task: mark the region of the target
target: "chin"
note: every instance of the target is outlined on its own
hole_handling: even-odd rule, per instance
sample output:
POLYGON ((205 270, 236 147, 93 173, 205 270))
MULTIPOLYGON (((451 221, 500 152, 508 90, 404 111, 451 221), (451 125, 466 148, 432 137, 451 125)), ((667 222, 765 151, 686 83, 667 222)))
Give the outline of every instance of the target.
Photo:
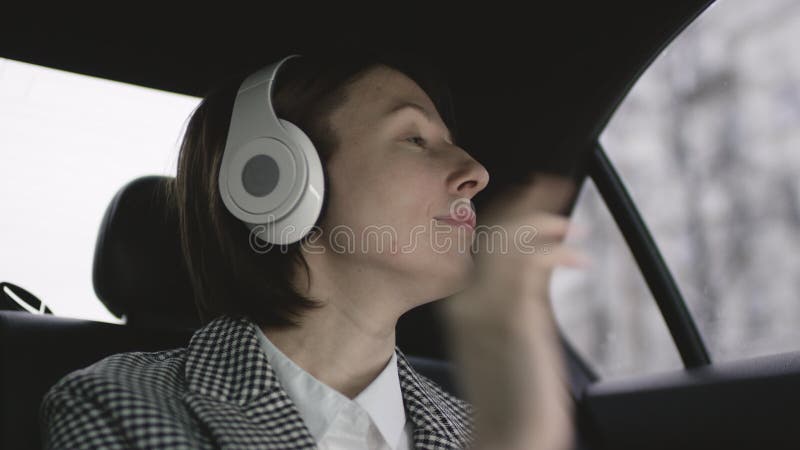
POLYGON ((451 255, 439 255, 447 258, 448 262, 440 261, 430 273, 435 274, 438 294, 434 298, 443 298, 454 294, 464 289, 471 278, 474 268, 474 264, 470 255, 464 255, 455 254, 451 255))

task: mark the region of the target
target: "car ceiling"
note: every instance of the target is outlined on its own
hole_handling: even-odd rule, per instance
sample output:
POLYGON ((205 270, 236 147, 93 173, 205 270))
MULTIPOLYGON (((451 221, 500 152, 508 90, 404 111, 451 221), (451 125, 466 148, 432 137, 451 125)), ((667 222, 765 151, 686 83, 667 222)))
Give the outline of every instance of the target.
POLYGON ((415 51, 437 60, 447 76, 453 91, 460 144, 486 166, 493 178, 487 193, 507 182, 518 180, 532 169, 560 172, 580 172, 580 156, 586 154, 618 104, 643 69, 670 39, 710 4, 710 0, 660 2, 564 2, 560 5, 503 8, 498 4, 473 10, 455 3, 450 7, 417 6, 412 3, 382 4, 373 10, 339 8, 323 10, 307 3, 298 8, 258 9, 227 2, 180 12, 119 5, 110 10, 36 12, 32 14, 7 15, 0 33, 0 57, 200 97, 207 89, 235 73, 256 69, 285 55, 321 49, 333 42, 352 41, 371 46, 415 51))

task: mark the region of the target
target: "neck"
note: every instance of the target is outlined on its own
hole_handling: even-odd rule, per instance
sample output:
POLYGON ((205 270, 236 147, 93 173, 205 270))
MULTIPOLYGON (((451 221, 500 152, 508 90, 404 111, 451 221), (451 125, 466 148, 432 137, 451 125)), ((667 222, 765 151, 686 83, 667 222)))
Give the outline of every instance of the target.
POLYGON ((300 326, 283 328, 261 328, 269 340, 299 366, 322 382, 351 399, 355 397, 378 376, 385 367, 394 352, 395 346, 395 326, 400 315, 410 308, 409 303, 389 281, 391 277, 369 267, 348 265, 341 261, 330 261, 336 257, 329 254, 306 255, 311 275, 311 283, 307 284, 304 272, 294 281, 299 293, 324 302, 324 307, 304 311, 300 326))

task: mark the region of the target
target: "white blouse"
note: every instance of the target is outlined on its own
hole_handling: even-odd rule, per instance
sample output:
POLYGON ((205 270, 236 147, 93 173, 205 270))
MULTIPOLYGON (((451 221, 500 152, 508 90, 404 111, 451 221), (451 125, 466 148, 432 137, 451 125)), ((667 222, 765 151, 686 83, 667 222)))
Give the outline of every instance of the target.
POLYGON ((280 383, 294 403, 320 449, 341 450, 377 449, 382 450, 411 450, 413 446, 413 425, 406 418, 397 366, 396 351, 376 379, 352 400, 314 377, 281 352, 263 333, 258 333, 259 340, 280 383))

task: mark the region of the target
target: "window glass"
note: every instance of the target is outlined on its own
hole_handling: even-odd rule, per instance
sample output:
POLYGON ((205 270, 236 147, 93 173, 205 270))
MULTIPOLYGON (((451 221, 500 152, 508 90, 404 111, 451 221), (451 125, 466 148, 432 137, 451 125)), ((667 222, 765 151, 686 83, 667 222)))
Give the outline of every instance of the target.
POLYGON ((556 319, 563 334, 602 378, 609 378, 666 371, 681 368, 682 363, 662 316, 616 224, 593 183, 587 179, 578 197, 571 220, 589 230, 587 236, 577 239, 568 234, 564 244, 579 248, 593 260, 592 267, 581 269, 559 267, 554 271, 551 286, 551 296, 556 319))
POLYGON ((715 361, 733 360, 800 349, 800 303, 797 298, 800 285, 800 63, 800 3, 794 0, 761 2, 742 0, 717 1, 680 35, 649 67, 615 114, 600 140, 620 173, 670 267, 715 361))
POLYGON ((179 139, 185 121, 200 99, 51 69, 6 59, 0 59, 0 150, 3 162, 0 166, 0 205, 3 211, 0 223, 0 281, 8 281, 27 289, 47 304, 58 315, 113 322, 117 321, 95 296, 91 280, 93 253, 98 230, 105 209, 118 189, 135 178, 152 174, 175 175, 179 139))

